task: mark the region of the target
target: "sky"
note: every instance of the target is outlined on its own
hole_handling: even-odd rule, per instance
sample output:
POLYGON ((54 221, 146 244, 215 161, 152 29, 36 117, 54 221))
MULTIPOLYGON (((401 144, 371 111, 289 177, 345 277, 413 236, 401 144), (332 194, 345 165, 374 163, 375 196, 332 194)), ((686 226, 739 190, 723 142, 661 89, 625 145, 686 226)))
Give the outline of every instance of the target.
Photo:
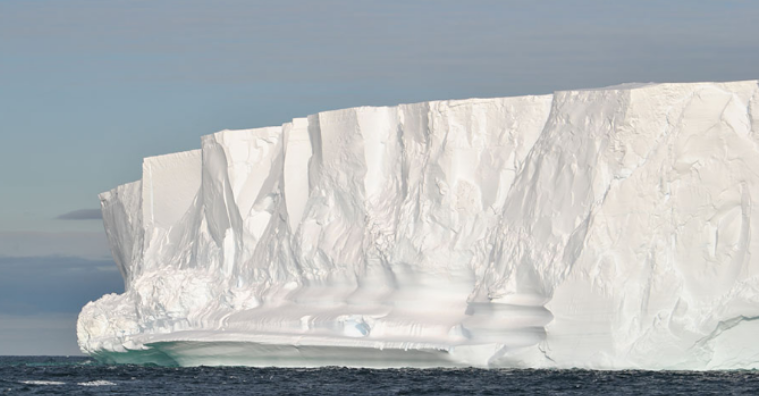
POLYGON ((293 118, 326 110, 367 105, 390 105, 430 100, 523 95, 634 82, 681 82, 759 79, 759 1, 455 1, 441 0, 327 1, 281 0, 274 1, 118 0, 0 0, 0 355, 78 355, 74 325, 81 306, 105 294, 123 292, 123 283, 108 250, 100 219, 98 193, 140 178, 142 157, 199 148, 199 136, 221 130, 283 124, 293 118))

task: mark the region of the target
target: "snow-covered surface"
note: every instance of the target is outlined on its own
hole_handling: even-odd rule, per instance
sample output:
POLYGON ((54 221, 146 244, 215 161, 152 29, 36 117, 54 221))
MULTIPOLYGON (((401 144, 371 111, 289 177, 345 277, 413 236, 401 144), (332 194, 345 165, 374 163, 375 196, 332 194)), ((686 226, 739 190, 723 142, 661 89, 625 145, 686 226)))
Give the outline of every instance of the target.
POLYGON ((432 366, 722 369, 759 367, 759 259, 752 256, 759 248, 759 118, 759 87, 756 81, 725 83, 635 84, 538 96, 429 102, 393 107, 365 107, 324 112, 275 127, 220 132, 203 137, 200 150, 145 159, 142 180, 101 194, 106 233, 127 288, 124 295, 107 295, 85 306, 78 321, 78 341, 82 351, 109 361, 189 365, 365 366, 369 367, 432 366))

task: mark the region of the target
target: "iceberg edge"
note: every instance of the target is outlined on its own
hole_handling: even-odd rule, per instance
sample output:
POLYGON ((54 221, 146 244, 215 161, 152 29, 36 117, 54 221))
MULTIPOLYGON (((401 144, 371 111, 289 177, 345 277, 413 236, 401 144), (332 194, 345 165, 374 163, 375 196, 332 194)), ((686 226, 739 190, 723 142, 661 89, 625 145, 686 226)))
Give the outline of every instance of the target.
POLYGON ((106 235, 125 284, 125 293, 107 295, 83 308, 76 327, 81 350, 103 361, 185 366, 220 365, 309 367, 331 365, 359 367, 500 367, 622 369, 759 369, 759 343, 753 342, 759 323, 759 263, 750 256, 759 249, 759 211, 752 209, 759 198, 759 87, 756 81, 720 83, 634 84, 537 96, 428 102, 387 107, 364 107, 324 112, 274 127, 219 132, 202 138, 199 150, 145 158, 142 179, 100 194, 106 235))

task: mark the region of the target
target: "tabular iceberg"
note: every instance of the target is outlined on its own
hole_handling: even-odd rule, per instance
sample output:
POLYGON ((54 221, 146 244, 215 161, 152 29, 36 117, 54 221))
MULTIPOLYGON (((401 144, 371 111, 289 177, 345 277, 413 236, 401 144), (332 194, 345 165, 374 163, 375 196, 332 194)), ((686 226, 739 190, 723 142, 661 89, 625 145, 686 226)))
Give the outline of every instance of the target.
POLYGON ((756 81, 726 83, 638 84, 537 96, 428 102, 392 107, 364 107, 324 112, 274 127, 219 132, 202 138, 201 149, 144 159, 142 179, 100 195, 107 237, 126 286, 124 295, 109 294, 83 308, 76 327, 81 350, 106 361, 186 365, 426 367, 432 366, 695 369, 759 368, 759 257, 759 210, 753 208, 759 198, 759 86, 756 81))

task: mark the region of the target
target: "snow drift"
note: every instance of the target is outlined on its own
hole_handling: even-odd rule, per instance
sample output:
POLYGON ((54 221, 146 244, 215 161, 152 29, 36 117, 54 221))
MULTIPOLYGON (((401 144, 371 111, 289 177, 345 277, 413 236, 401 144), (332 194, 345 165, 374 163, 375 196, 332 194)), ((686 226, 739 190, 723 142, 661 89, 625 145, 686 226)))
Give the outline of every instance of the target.
POLYGON ((365 107, 324 112, 275 127, 219 132, 202 138, 200 150, 144 159, 142 180, 100 194, 106 233, 126 286, 124 295, 107 295, 83 308, 76 329, 81 350, 106 361, 184 365, 314 366, 337 365, 373 367, 432 366, 695 369, 759 368, 759 259, 759 210, 753 209, 759 197, 759 87, 756 81, 725 83, 628 85, 539 96, 430 102, 390 107, 365 107))

